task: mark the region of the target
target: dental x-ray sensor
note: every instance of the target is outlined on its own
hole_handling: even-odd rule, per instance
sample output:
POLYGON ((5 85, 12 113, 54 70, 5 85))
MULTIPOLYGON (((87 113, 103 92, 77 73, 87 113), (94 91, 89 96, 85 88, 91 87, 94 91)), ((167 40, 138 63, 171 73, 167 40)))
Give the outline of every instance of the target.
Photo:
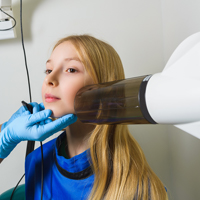
POLYGON ((200 139, 200 33, 196 33, 181 43, 172 55, 164 69, 161 73, 157 73, 153 75, 149 75, 121 80, 98 84, 90 85, 80 89, 75 97, 74 106, 75 112, 80 121, 84 123, 101 124, 171 124, 183 130, 200 139))

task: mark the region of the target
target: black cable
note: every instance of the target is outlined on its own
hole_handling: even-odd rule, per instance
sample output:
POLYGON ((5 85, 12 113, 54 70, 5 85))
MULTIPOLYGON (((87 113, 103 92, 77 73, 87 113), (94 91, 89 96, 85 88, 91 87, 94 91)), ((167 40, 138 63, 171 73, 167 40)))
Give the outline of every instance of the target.
MULTIPOLYGON (((28 84, 29 92, 30 102, 32 102, 31 92, 30 81, 28 69, 27 64, 26 53, 24 43, 23 33, 22 18, 22 0, 20 0, 20 20, 21 34, 21 38, 23 51, 24 55, 25 65, 27 74, 28 84)), ((42 158, 41 165, 41 200, 42 200, 43 196, 43 168, 44 170, 43 163, 44 163, 43 160, 43 149, 42 142, 40 142, 41 148, 41 154, 42 158)), ((24 176, 26 175, 24 174, 17 184, 13 191, 11 196, 10 199, 11 200, 12 200, 12 198, 16 189, 24 176)))
POLYGON ((41 200, 42 200, 43 196, 43 176, 44 178, 43 171, 44 168, 43 163, 43 147, 42 142, 40 142, 41 148, 41 155, 42 159, 41 166, 41 200))
POLYGON ((21 181, 25 175, 26 174, 24 174, 19 181, 15 187, 11 195, 10 200, 12 200, 12 198, 16 189, 21 181))
POLYGON ((16 22, 15 18, 10 15, 4 11, 0 8, 1 13, 2 12, 14 20, 14 24, 11 28, 5 29, 0 29, 0 31, 7 31, 12 29, 16 26, 16 22))
POLYGON ((27 64, 26 53, 24 44, 23 31, 23 27, 22 23, 23 25, 22 20, 22 0, 20 0, 20 21, 21 33, 21 37, 22 45, 24 56, 25 64, 27 75, 28 82, 29 92, 30 102, 32 102, 31 92, 30 81, 28 69, 27 64))

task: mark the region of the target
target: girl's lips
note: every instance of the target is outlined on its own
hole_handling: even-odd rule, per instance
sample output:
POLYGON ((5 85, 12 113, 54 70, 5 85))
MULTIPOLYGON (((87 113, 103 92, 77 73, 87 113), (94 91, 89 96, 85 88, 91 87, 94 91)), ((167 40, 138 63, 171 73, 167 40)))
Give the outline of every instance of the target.
POLYGON ((45 101, 48 102, 54 102, 59 100, 61 99, 51 94, 45 94, 45 101))

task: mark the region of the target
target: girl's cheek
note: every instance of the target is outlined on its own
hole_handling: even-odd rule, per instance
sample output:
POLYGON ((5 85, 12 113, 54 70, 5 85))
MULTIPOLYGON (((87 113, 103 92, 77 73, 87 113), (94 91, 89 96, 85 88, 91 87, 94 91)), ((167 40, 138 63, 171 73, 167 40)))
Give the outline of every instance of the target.
POLYGON ((42 93, 43 96, 45 86, 44 82, 43 82, 41 91, 42 93))
POLYGON ((66 93, 65 96, 66 102, 68 102, 70 106, 70 107, 74 107, 74 100, 76 95, 76 91, 68 91, 67 95, 66 93))
POLYGON ((43 102, 44 104, 44 97, 45 93, 44 95, 45 90, 44 89, 44 84, 42 87, 41 93, 43 102))

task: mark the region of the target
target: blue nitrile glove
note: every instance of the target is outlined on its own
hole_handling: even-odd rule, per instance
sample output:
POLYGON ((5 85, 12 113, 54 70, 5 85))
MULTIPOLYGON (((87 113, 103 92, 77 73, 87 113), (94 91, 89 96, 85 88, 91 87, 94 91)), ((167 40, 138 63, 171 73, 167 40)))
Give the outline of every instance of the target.
MULTIPOLYGON (((7 122, 3 123, 1 127, 1 131, 7 126, 15 119, 20 116, 21 116, 22 113, 26 111, 24 107, 25 106, 21 106, 11 117, 7 122)), ((33 113, 40 112, 38 111, 44 110, 44 106, 43 103, 37 104, 39 103, 33 102, 29 104, 31 104, 32 105, 33 109, 33 113)))
POLYGON ((51 110, 44 110, 31 115, 29 111, 22 112, 21 116, 15 119, 7 126, 0 133, 0 158, 6 158, 19 142, 26 140, 35 141, 42 141, 71 124, 77 121, 77 116, 73 114, 68 114, 54 121, 53 120, 47 118, 51 116, 52 112, 51 110))

